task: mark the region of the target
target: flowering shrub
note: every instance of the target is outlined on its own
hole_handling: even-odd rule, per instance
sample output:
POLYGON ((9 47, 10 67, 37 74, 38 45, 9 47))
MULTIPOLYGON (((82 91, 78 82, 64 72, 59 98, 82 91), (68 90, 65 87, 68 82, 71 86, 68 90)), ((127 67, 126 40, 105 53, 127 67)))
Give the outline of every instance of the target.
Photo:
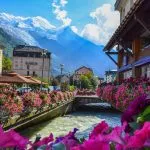
POLYGON ((1 107, 0 111, 6 111, 9 115, 13 116, 14 114, 22 112, 24 105, 23 107, 23 103, 20 97, 15 93, 9 93, 9 95, 4 94, 0 94, 0 109, 1 107))
POLYGON ((60 104, 58 103, 64 100, 69 100, 74 97, 73 92, 68 92, 54 91, 50 93, 38 91, 39 92, 28 92, 23 94, 20 97, 16 91, 12 89, 3 88, 1 89, 0 90, 0 123, 1 121, 2 123, 1 118, 4 118, 6 116, 10 117, 8 116, 20 115, 20 117, 22 117, 28 115, 32 112, 32 110, 36 108, 37 110, 42 111, 45 106, 45 109, 50 108, 48 107, 53 105, 51 104, 60 104))
POLYGON ((85 96, 89 96, 96 95, 96 92, 92 90, 86 89, 82 89, 84 90, 78 90, 76 94, 77 95, 85 96))
POLYGON ((95 126, 93 130, 90 134, 88 139, 77 139, 75 135, 78 129, 75 128, 72 132, 70 132, 65 136, 57 137, 55 140, 52 133, 47 137, 41 138, 43 139, 37 138, 36 138, 35 142, 29 142, 29 140, 21 136, 17 133, 12 130, 5 132, 3 131, 1 127, 0 128, 0 136, 3 137, 0 141, 0 148, 8 148, 21 150, 25 150, 29 148, 31 150, 86 150, 135 150, 150 149, 150 99, 149 99, 144 95, 137 98, 133 101, 125 112, 122 117, 122 126, 117 126, 113 128, 109 127, 109 125, 104 121, 100 122, 97 126, 95 126), (129 123, 135 123, 139 126, 131 126, 132 130, 127 130, 128 126, 129 128, 129 123))
POLYGON ((129 78, 131 79, 124 80, 120 85, 114 84, 107 84, 103 86, 99 86, 99 88, 97 90, 97 95, 102 99, 110 103, 118 109, 123 111, 124 110, 128 107, 130 102, 141 95, 145 94, 149 94, 150 92, 150 79, 140 78, 142 79, 137 79, 129 78))
POLYGON ((50 93, 50 95, 52 103, 58 103, 59 101, 57 93, 57 91, 54 91, 50 93))
POLYGON ((64 95, 60 90, 58 93, 57 91, 57 96, 60 101, 63 101, 64 99, 64 95))
POLYGON ((49 94, 43 93, 41 92, 39 95, 39 96, 42 101, 42 106, 45 106, 51 104, 51 98, 49 94))
POLYGON ((25 107, 32 107, 34 105, 34 101, 36 97, 36 94, 33 92, 27 92, 29 93, 25 93, 22 97, 23 102, 25 107))

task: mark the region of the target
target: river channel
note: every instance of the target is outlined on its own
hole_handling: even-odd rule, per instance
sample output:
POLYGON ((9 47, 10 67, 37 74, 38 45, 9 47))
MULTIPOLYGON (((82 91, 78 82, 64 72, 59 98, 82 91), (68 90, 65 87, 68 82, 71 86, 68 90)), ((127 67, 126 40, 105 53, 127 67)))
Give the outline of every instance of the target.
POLYGON ((58 117, 54 119, 50 120, 28 128, 21 132, 21 134, 29 138, 34 141, 36 135, 41 135, 42 137, 47 136, 50 134, 48 133, 53 133, 55 137, 67 134, 70 131, 74 129, 72 128, 78 128, 79 130, 76 135, 78 138, 83 137, 87 138, 89 133, 90 133, 94 126, 103 120, 105 120, 109 125, 113 127, 117 125, 120 125, 120 119, 121 113, 113 109, 107 104, 89 104, 80 108, 75 112, 73 112, 64 116, 58 117))

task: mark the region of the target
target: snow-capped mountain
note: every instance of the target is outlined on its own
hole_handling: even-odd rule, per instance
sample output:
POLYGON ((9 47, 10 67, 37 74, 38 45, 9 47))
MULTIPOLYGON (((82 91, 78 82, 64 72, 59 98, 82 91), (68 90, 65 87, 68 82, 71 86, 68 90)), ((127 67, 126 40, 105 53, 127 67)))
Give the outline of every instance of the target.
POLYGON ((71 28, 67 27, 57 28, 44 18, 40 17, 41 16, 35 17, 26 17, 15 16, 8 14, 4 13, 0 13, 0 43, 7 47, 6 48, 6 49, 9 55, 11 56, 13 48, 17 45, 20 44, 25 44, 37 46, 48 49, 49 51, 53 53, 53 59, 52 63, 53 67, 53 71, 55 74, 59 72, 59 67, 60 63, 63 63, 65 67, 66 73, 67 71, 71 72, 77 68, 83 65, 93 68, 94 72, 98 75, 103 75, 105 70, 111 69, 115 67, 107 57, 102 51, 103 47, 102 45, 97 45, 80 36, 73 32, 71 28))

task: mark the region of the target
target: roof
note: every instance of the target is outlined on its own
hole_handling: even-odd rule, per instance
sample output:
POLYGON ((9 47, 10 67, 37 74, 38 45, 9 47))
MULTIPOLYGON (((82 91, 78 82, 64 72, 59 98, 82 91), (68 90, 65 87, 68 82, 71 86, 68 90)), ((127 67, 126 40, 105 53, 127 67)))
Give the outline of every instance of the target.
POLYGON ((83 68, 85 68, 89 70, 93 73, 93 70, 92 69, 85 66, 83 66, 75 70, 75 72, 83 68))
POLYGON ((115 6, 115 10, 117 8, 121 1, 122 0, 116 0, 115 6))
POLYGON ((28 51, 41 52, 45 51, 49 53, 51 53, 46 49, 44 49, 37 46, 23 45, 17 45, 14 49, 14 51, 26 51, 30 50, 28 51))
POLYGON ((140 7, 143 3, 147 1, 148 3, 148 0, 136 0, 136 1, 133 6, 127 14, 117 29, 107 44, 104 48, 104 51, 110 50, 114 45, 115 47, 115 45, 117 41, 118 39, 119 41, 119 37, 123 30, 127 25, 131 19, 134 19, 134 15, 135 13, 140 7))
MULTIPOLYGON (((34 82, 34 84, 41 84, 41 81, 30 76, 26 76, 24 77, 34 82)), ((47 85, 49 83, 42 82, 42 84, 47 85)))
POLYGON ((110 71, 105 71, 105 74, 109 74, 114 73, 112 74, 117 73, 117 70, 108 70, 110 71))
POLYGON ((20 75, 16 73, 11 73, 4 75, 0 76, 0 83, 24 83, 31 84, 35 84, 35 82, 29 79, 25 78, 25 77, 20 75))

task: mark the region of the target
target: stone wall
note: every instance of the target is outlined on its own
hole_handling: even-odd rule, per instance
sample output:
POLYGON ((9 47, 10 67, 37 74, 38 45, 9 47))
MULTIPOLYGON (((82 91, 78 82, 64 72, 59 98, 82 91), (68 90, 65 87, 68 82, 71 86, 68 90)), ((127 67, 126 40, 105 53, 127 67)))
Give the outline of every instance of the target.
POLYGON ((52 119, 56 117, 62 116, 71 112, 72 112, 73 108, 72 110, 73 104, 73 100, 71 100, 53 109, 49 110, 33 115, 33 116, 21 121, 19 121, 14 124, 4 128, 6 130, 11 129, 9 128, 14 129, 16 129, 14 130, 19 131, 27 128, 42 122, 52 119))

